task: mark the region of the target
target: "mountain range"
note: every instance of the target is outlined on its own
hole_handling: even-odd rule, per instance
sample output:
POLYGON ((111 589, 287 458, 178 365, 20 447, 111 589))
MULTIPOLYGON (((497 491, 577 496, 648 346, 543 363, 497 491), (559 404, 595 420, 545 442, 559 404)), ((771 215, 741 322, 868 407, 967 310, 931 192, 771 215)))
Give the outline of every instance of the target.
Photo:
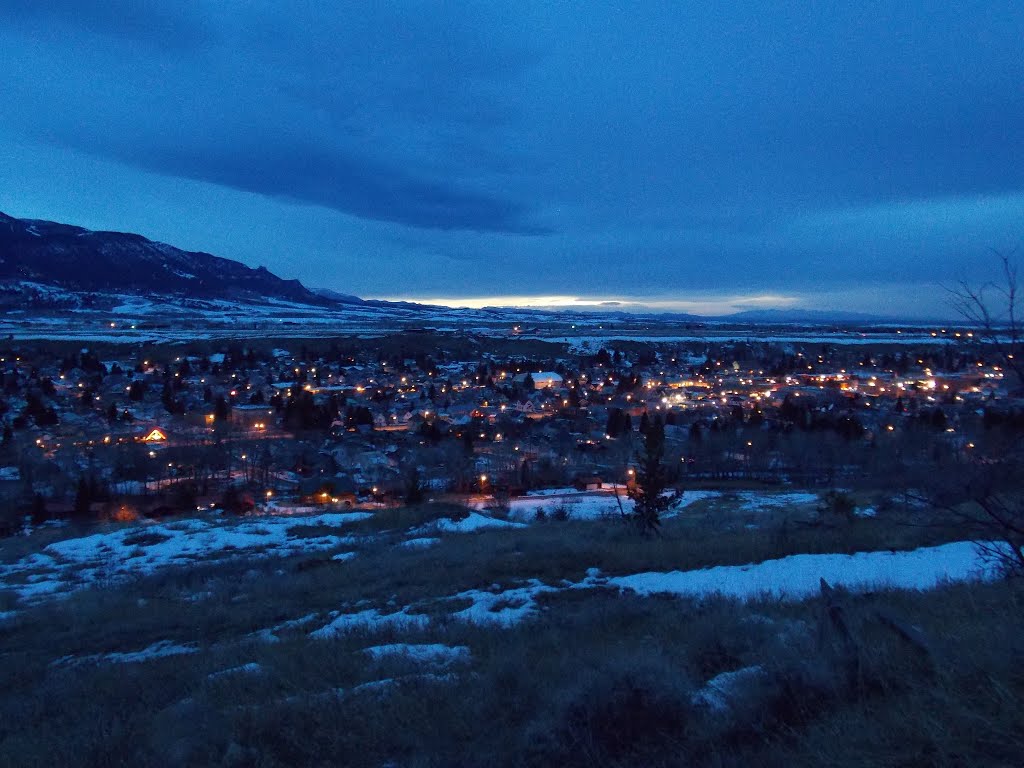
MULTIPOLYGON (((187 251, 131 233, 95 231, 76 226, 41 220, 15 218, 0 212, 0 307, 69 308, 113 306, 110 297, 169 297, 191 302, 222 301, 263 304, 281 302, 331 308, 358 307, 368 310, 435 311, 444 309, 408 302, 391 302, 365 299, 327 289, 310 290, 297 280, 284 280, 263 267, 251 268, 241 263, 207 253, 187 251)), ((883 318, 861 313, 796 309, 778 310, 749 310, 726 316, 659 315, 660 319, 681 322, 722 322, 744 324, 766 324, 836 325, 881 322, 883 318)), ((623 313, 610 305, 601 314, 622 318, 652 316, 644 311, 623 313)), ((523 309, 492 308, 476 310, 476 314, 530 313, 523 309)), ((594 314, 576 312, 567 314, 585 316, 594 314)))
POLYGON ((47 221, 16 218, 0 213, 0 281, 6 284, 28 283, 57 288, 69 293, 105 293, 141 295, 178 295, 189 298, 246 301, 273 299, 313 305, 335 305, 339 300, 313 293, 296 280, 283 280, 262 267, 254 269, 235 261, 200 252, 189 252, 130 233, 94 231, 75 226, 47 221))

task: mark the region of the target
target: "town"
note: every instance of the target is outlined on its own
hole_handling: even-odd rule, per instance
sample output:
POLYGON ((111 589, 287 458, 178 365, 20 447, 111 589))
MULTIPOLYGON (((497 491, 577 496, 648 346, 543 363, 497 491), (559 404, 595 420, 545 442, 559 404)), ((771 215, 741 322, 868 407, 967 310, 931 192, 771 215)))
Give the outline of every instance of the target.
POLYGON ((242 515, 281 510, 292 504, 344 509, 445 499, 500 509, 522 493, 571 487, 595 493, 616 493, 632 484, 642 434, 652 421, 664 425, 668 477, 679 488, 766 484, 818 489, 879 489, 885 504, 946 465, 999 450, 993 427, 1020 422, 1020 402, 1009 389, 996 349, 978 344, 971 329, 936 329, 927 343, 846 344, 841 337, 801 342, 620 340, 602 346, 524 339, 516 326, 499 340, 418 328, 374 338, 287 339, 150 345, 7 341, 0 352, 2 440, 0 447, 0 505, 6 534, 49 520, 130 520, 214 509, 242 515))

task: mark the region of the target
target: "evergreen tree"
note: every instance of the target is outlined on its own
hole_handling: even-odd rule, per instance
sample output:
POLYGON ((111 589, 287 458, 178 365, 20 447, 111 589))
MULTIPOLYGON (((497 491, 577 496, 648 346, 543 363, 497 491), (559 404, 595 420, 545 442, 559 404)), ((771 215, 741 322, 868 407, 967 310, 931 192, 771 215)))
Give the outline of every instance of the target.
POLYGON ((405 503, 410 506, 420 504, 425 500, 424 487, 417 467, 411 467, 406 476, 405 481, 405 503))
POLYGON ((657 532, 660 528, 662 515, 679 502, 679 492, 665 494, 668 489, 667 468, 664 463, 665 436, 664 425, 659 418, 653 418, 643 436, 643 450, 639 457, 634 486, 628 491, 628 495, 634 502, 634 508, 631 519, 642 532, 657 532))
POLYGON ((230 410, 228 402, 223 395, 219 395, 214 405, 214 415, 215 423, 221 424, 225 424, 228 422, 230 415, 230 410))
POLYGON ((617 438, 622 430, 622 410, 617 408, 613 408, 608 410, 608 416, 605 429, 605 433, 612 438, 617 438))
POLYGON ((75 516, 81 518, 88 515, 92 500, 91 496, 89 483, 84 475, 79 478, 74 501, 73 510, 75 516))
POLYGON ((38 524, 44 522, 47 518, 47 511, 45 498, 42 494, 37 492, 33 498, 31 515, 34 523, 38 524))
POLYGON ((129 399, 135 402, 139 402, 143 400, 147 387, 146 383, 141 380, 134 380, 129 387, 129 399))

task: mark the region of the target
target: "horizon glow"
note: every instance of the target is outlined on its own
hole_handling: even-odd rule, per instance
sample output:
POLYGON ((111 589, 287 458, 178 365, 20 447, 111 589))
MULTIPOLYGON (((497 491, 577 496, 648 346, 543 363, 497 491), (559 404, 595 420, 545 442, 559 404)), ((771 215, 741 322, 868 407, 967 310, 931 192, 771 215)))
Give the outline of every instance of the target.
POLYGON ((675 312, 716 316, 752 309, 795 309, 801 300, 797 297, 777 295, 727 296, 705 296, 690 298, 592 297, 559 295, 512 296, 452 297, 375 296, 366 298, 387 301, 402 301, 453 308, 477 309, 490 308, 546 309, 592 311, 629 311, 667 313, 675 312))

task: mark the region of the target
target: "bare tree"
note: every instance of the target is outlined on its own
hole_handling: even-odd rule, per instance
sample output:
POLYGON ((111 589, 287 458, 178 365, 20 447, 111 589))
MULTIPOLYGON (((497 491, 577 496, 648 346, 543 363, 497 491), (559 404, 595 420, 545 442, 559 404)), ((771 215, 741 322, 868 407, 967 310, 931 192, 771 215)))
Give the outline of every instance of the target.
POLYGON ((1013 258, 1013 253, 995 253, 1001 268, 1000 280, 977 286, 962 278, 954 288, 948 289, 953 309, 976 329, 976 343, 988 346, 998 357, 1005 372, 1013 373, 1018 387, 1024 380, 1024 358, 1021 347, 1024 330, 1022 323, 1018 281, 1018 266, 1013 258))
MULTIPOLYGON (((1024 475, 1024 437, 1011 421, 1007 426, 1006 441, 991 440, 993 449, 972 451, 965 461, 964 471, 958 481, 959 491, 951 491, 949 484, 939 481, 934 500, 936 506, 949 512, 979 545, 984 556, 1008 575, 1024 575, 1024 475)), ((973 340, 987 353, 994 353, 1005 375, 1012 377, 1008 387, 1012 393, 1024 383, 1024 359, 1021 354, 1022 324, 1018 284, 1018 267, 1011 254, 997 253, 1001 269, 1001 280, 976 287, 963 280, 951 292, 953 305, 963 318, 975 326, 973 340)))

